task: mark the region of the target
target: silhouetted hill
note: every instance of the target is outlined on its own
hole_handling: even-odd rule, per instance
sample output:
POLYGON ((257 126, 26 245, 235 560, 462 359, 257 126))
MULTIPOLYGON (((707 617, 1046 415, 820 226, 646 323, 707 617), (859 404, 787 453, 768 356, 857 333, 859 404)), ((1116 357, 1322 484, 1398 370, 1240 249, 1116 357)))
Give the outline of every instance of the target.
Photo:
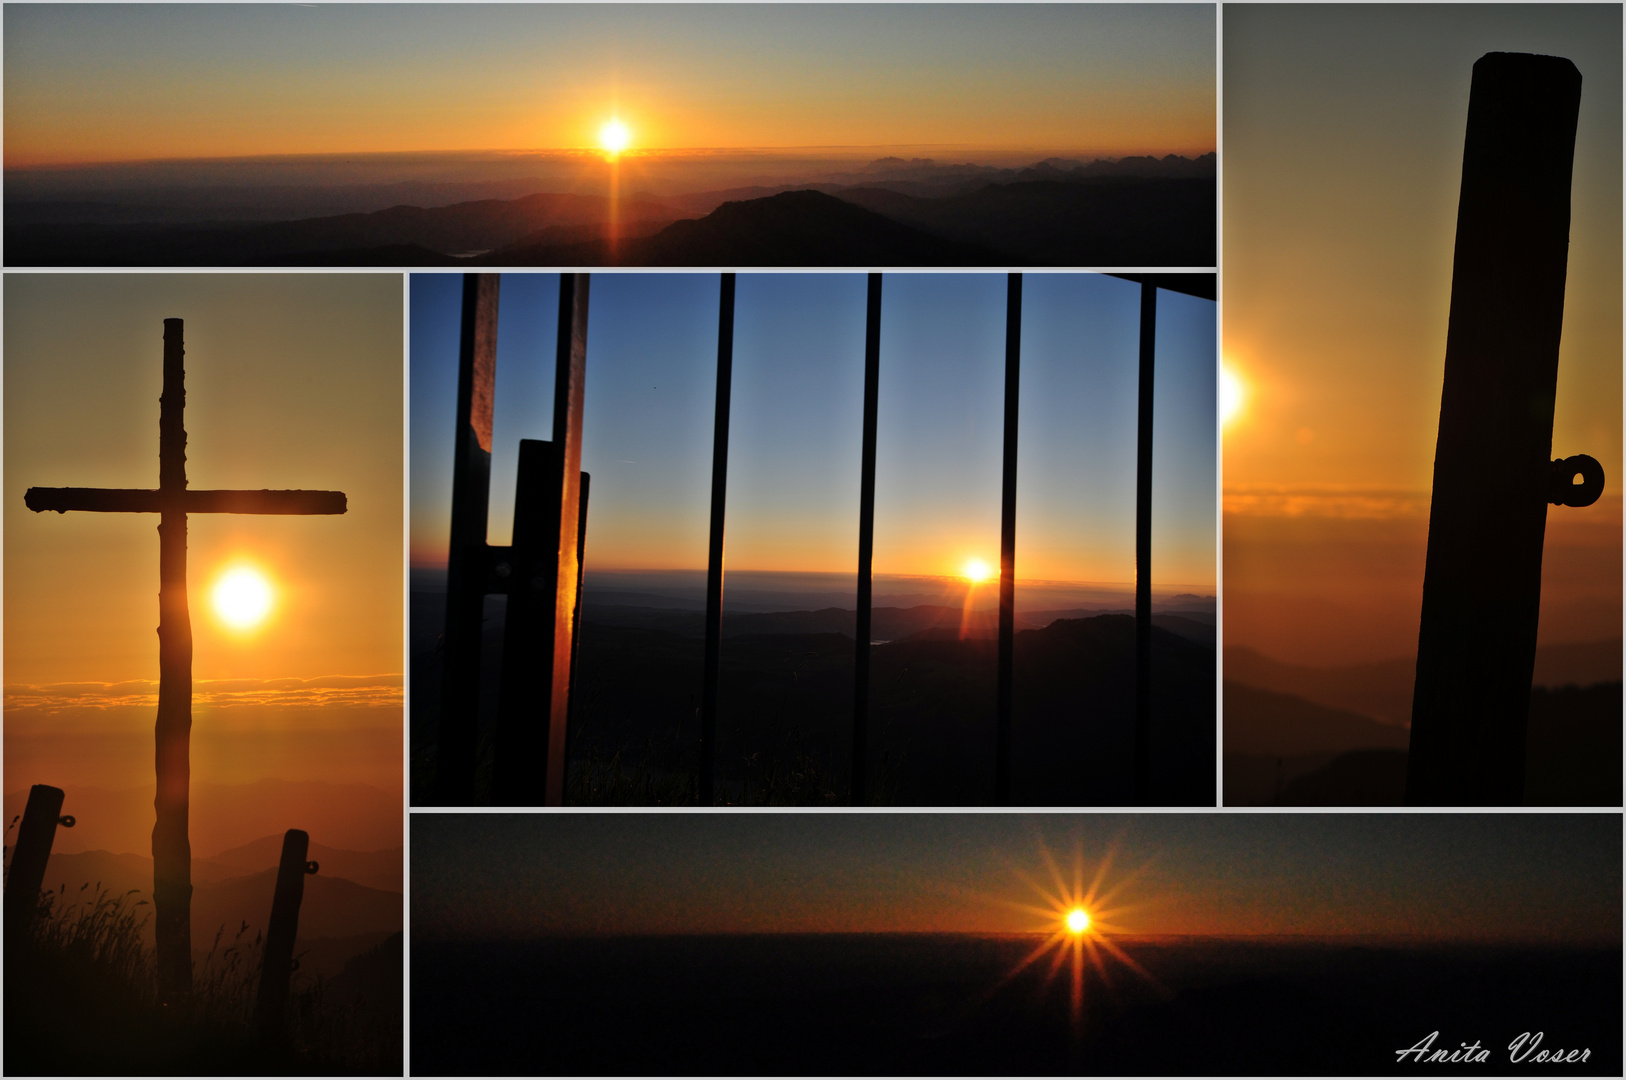
POLYGON ((1617 681, 1580 688, 1571 685, 1557 689, 1538 687, 1532 691, 1526 747, 1525 806, 1619 806, 1622 801, 1622 683, 1617 681))
MULTIPOLYGON (((1388 724, 1409 725, 1415 674, 1415 657, 1407 657, 1369 663, 1320 667, 1283 663, 1244 646, 1226 646, 1223 657, 1226 680, 1284 694, 1289 694, 1326 707, 1353 712, 1388 724)), ((1596 642, 1551 644, 1538 647, 1533 681, 1536 686, 1558 687, 1618 681, 1621 677, 1622 640, 1617 638, 1596 642)))
POLYGON ((1362 749, 1341 754, 1325 765, 1286 784, 1280 798, 1280 805, 1299 806, 1398 806, 1404 803, 1407 752, 1403 749, 1362 749))
POLYGON ((1146 178, 1104 177, 1071 181, 1045 180, 989 185, 964 195, 926 200, 879 188, 843 190, 838 197, 950 241, 990 248, 1004 256, 989 263, 1048 266, 1212 266, 1216 260, 1216 181, 1211 178, 1146 178))
MULTIPOLYGON (((315 949, 313 973, 333 975, 354 954, 377 943, 379 936, 399 931, 402 921, 402 891, 367 887, 329 874, 326 869, 307 877, 300 911, 299 938, 301 948, 319 939, 323 944, 315 949)), ((200 956, 207 953, 218 932, 224 927, 223 943, 230 944, 244 921, 248 924, 247 941, 266 928, 275 888, 276 868, 232 874, 228 866, 195 859, 192 925, 194 951, 200 956)), ((61 890, 69 903, 81 898, 94 898, 99 888, 117 896, 136 889, 136 899, 151 900, 152 866, 150 857, 97 851, 66 854, 53 852, 47 866, 44 887, 61 890)), ((152 923, 144 928, 144 941, 152 945, 152 923)))
POLYGON ((1234 681, 1228 668, 1224 686, 1224 752, 1281 756, 1335 753, 1357 748, 1405 748, 1410 740, 1408 728, 1382 724, 1352 712, 1325 708, 1295 696, 1265 691, 1234 681))
MULTIPOLYGON (((267 223, 225 223, 179 226, 151 225, 27 223, 7 229, 7 265, 440 265, 452 259, 522 242, 578 243, 598 238, 611 214, 606 197, 569 194, 533 194, 513 200, 487 199, 429 208, 403 205, 377 211, 267 223)), ((628 200, 619 207, 622 235, 645 235, 683 216, 683 212, 646 200, 628 200)))
MULTIPOLYGON (((403 847, 367 852, 343 850, 312 842, 309 847, 308 858, 319 862, 322 874, 346 879, 369 887, 398 892, 403 889, 403 847)), ((284 837, 278 834, 264 837, 243 846, 218 853, 209 860, 212 864, 244 871, 257 871, 279 865, 284 837)))
MULTIPOLYGON (((1225 681, 1225 802, 1229 805, 1398 805, 1403 802, 1407 731, 1396 729, 1402 737, 1383 749, 1367 746, 1337 752, 1327 747, 1360 734, 1359 719, 1298 700, 1225 681), (1329 742, 1309 742, 1310 736, 1333 736, 1329 742)), ((1527 730, 1524 806, 1619 806, 1622 794, 1622 683, 1614 682, 1585 687, 1533 688, 1527 730)))
MULTIPOLYGON (((205 858, 291 827, 304 828, 315 842, 350 851, 380 850, 398 846, 401 838, 401 793, 389 793, 368 785, 301 781, 262 780, 236 786, 194 781, 192 787, 190 825, 193 856, 205 858)), ((66 784, 63 812, 77 817, 76 827, 57 832, 54 850, 71 852, 101 849, 118 852, 150 852, 154 790, 153 785, 119 790, 66 784)), ((4 812, 8 821, 26 805, 27 788, 5 793, 4 812)), ((25 778, 25 782, 49 782, 49 777, 25 778)))
POLYGON ((725 203, 702 219, 675 222, 653 236, 625 241, 613 252, 605 242, 583 244, 525 243, 495 251, 476 261, 498 265, 754 266, 970 266, 1000 263, 995 251, 979 242, 943 238, 815 190, 796 190, 750 201, 725 203))

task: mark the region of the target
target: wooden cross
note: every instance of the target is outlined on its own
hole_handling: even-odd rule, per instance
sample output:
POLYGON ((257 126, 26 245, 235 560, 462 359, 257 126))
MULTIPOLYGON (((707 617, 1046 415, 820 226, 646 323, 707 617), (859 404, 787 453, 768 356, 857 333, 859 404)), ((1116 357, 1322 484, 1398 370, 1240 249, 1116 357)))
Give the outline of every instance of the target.
POLYGON ((152 838, 158 989, 164 1001, 180 999, 191 992, 189 803, 192 641, 186 582, 187 517, 189 513, 300 514, 344 514, 347 500, 343 492, 284 490, 187 490, 186 455, 183 319, 164 319, 163 387, 160 402, 160 473, 158 490, 78 488, 29 488, 24 499, 29 510, 158 513, 160 544, 160 676, 156 736, 156 820, 152 838))

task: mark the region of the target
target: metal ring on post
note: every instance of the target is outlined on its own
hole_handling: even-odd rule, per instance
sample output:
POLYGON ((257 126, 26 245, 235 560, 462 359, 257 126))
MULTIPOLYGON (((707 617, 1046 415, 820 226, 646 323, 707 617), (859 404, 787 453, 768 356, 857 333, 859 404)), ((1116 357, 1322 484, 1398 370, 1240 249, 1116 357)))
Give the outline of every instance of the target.
POLYGON ((306 861, 304 872, 308 875, 314 875, 318 873, 319 869, 319 863, 314 860, 306 861))
POLYGON ((65 815, 58 818, 58 823, 61 827, 68 828, 74 827, 76 823, 75 817, 71 815, 65 815))
POLYGON ((1604 472, 1600 463, 1590 455, 1580 454, 1551 462, 1551 468, 1548 501, 1557 505, 1576 507, 1584 507, 1594 504, 1603 492, 1605 481, 1604 472), (1577 474, 1582 482, 1574 483, 1577 474))

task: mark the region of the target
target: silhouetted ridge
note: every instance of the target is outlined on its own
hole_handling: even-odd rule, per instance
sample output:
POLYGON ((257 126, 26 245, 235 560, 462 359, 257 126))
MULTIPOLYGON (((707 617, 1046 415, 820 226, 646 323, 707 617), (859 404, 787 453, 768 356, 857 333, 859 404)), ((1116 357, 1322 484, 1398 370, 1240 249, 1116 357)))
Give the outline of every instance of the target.
POLYGON ((979 244, 941 238, 819 191, 799 190, 741 202, 725 202, 705 218, 675 222, 650 238, 623 240, 613 252, 607 244, 571 245, 522 245, 492 253, 479 261, 498 265, 509 264, 693 266, 818 266, 983 265, 999 261, 995 253, 979 244))

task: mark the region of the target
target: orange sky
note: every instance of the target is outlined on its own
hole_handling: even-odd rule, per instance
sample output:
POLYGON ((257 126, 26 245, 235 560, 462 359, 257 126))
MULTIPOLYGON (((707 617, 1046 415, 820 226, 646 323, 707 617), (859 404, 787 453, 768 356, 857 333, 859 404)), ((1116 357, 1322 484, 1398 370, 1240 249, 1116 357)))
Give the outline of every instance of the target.
POLYGON ((150 742, 156 697, 158 549, 155 514, 30 514, 21 501, 28 486, 156 487, 158 410, 164 317, 184 318, 187 361, 188 477, 192 488, 309 488, 344 490, 350 511, 335 517, 190 516, 189 553, 196 741, 217 763, 210 777, 235 782, 262 777, 356 779, 399 785, 402 647, 402 287, 399 275, 7 275, 5 282, 5 598, 6 786, 70 779, 125 787, 151 782, 150 742), (270 615, 252 632, 227 628, 210 604, 210 589, 225 567, 253 563, 271 580, 275 596, 270 615), (235 755, 229 731, 245 736, 235 755))
POLYGON ((1586 452, 1601 460, 1610 481, 1604 498, 1590 509, 1549 508, 1541 636, 1543 643, 1619 637, 1621 624, 1621 15, 1616 7, 1232 8, 1225 19, 1224 363, 1242 386, 1242 405, 1223 433, 1225 640, 1300 663, 1352 662, 1408 655, 1415 650, 1434 446, 1437 429, 1470 66, 1487 50, 1534 51, 1571 57, 1585 78, 1575 161, 1570 253, 1553 448, 1554 456, 1586 452))
POLYGON ((642 147, 771 147, 941 145, 1099 154, 1205 152, 1215 147, 1214 8, 1210 5, 486 5, 219 5, 8 8, 5 13, 5 166, 158 158, 422 150, 525 149, 596 146, 603 121, 618 114, 642 147))

